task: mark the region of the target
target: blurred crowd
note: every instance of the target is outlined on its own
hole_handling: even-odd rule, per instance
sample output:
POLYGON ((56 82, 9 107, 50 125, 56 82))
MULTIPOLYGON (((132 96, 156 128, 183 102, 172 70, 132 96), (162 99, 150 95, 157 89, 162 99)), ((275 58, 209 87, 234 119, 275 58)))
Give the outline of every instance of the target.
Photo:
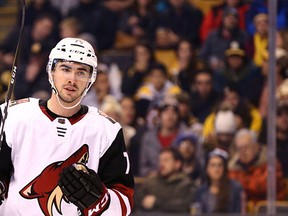
MULTIPOLYGON (((267 121, 269 99, 268 73, 275 72, 276 82, 276 164, 277 200, 288 200, 288 30, 288 0, 278 0, 276 35, 276 69, 269 71, 268 32, 269 28, 268 9, 268 0, 214 0, 212 4, 203 5, 205 1, 188 0, 31 0, 27 4, 25 26, 14 95, 15 100, 26 97, 48 98, 51 92, 46 70, 49 52, 62 37, 78 37, 89 41, 97 51, 99 61, 97 79, 93 86, 83 100, 84 104, 97 107, 122 124, 130 160, 131 168, 136 180, 135 211, 152 212, 189 212, 193 214, 210 213, 239 213, 252 212, 255 205, 259 202, 267 199, 267 144, 267 121)), ((0 102, 4 101, 20 29, 21 15, 19 11, 19 20, 14 28, 0 44, 0 102)))

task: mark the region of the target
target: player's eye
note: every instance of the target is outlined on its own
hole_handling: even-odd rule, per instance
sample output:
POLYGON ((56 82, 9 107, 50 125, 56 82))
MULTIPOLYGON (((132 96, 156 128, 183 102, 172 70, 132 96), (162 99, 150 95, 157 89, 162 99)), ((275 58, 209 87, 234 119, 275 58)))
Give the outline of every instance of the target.
POLYGON ((76 74, 78 77, 83 78, 89 77, 89 72, 85 71, 80 70, 82 71, 77 71, 76 74))
POLYGON ((64 72, 71 72, 71 69, 63 67, 61 70, 64 72))
POLYGON ((77 73, 77 76, 85 76, 87 74, 83 71, 77 71, 76 75, 77 73))

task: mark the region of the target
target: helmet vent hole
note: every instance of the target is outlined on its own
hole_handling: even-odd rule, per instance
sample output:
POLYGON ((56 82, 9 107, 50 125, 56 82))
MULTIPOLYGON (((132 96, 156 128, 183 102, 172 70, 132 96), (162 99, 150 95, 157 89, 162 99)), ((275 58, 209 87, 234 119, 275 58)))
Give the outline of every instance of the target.
POLYGON ((69 58, 71 58, 71 55, 69 55, 69 58))
POLYGON ((81 62, 83 59, 84 58, 80 58, 81 62))
POLYGON ((91 54, 89 53, 88 52, 87 57, 91 57, 91 54))
POLYGON ((62 48, 61 51, 66 52, 66 49, 64 48, 62 48))

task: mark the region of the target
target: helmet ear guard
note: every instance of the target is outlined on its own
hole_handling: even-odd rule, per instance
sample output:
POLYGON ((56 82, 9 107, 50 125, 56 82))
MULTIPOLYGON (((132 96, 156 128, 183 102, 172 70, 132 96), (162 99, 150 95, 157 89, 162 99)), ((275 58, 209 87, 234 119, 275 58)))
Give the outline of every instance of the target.
POLYGON ((55 84, 54 83, 52 77, 51 70, 52 72, 52 59, 49 59, 48 63, 46 67, 46 70, 48 74, 48 78, 51 85, 51 86, 55 84))

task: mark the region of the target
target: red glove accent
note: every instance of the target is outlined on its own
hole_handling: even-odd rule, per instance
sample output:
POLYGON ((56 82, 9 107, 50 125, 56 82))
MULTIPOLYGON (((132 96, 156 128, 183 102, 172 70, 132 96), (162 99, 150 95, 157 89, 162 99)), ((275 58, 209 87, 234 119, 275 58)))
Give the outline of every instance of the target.
POLYGON ((100 215, 109 207, 110 201, 110 196, 106 187, 103 184, 104 189, 103 194, 97 201, 87 208, 83 210, 83 215, 86 216, 96 216, 100 215))

